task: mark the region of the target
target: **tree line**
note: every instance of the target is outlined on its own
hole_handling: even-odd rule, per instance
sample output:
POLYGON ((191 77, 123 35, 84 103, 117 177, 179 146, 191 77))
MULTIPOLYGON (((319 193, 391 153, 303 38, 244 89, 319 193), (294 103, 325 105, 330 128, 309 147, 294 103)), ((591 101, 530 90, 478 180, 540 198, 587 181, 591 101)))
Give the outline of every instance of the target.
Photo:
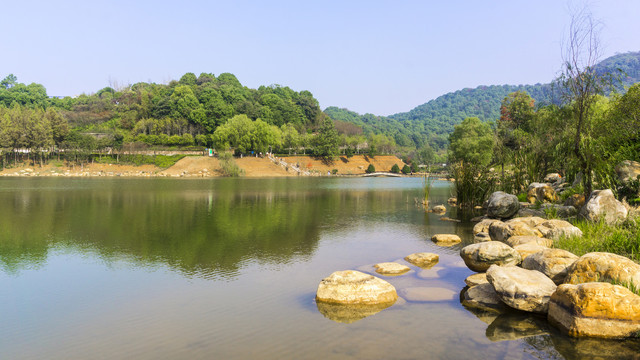
POLYGON ((106 87, 93 94, 83 94, 77 97, 49 98, 43 85, 19 83, 14 75, 9 75, 0 82, 0 119, 3 123, 0 132, 0 148, 13 153, 15 158, 24 153, 46 155, 72 152, 76 159, 81 152, 85 157, 92 153, 125 148, 215 148, 219 150, 233 149, 237 154, 250 152, 308 153, 330 159, 341 153, 348 155, 364 152, 373 155, 377 153, 392 153, 397 149, 394 140, 383 134, 371 134, 366 137, 358 125, 343 123, 335 123, 319 107, 318 102, 309 91, 297 91, 279 85, 263 86, 253 89, 243 86, 233 74, 223 73, 217 76, 209 73, 195 74, 187 73, 178 80, 167 84, 139 83, 123 87, 106 87))

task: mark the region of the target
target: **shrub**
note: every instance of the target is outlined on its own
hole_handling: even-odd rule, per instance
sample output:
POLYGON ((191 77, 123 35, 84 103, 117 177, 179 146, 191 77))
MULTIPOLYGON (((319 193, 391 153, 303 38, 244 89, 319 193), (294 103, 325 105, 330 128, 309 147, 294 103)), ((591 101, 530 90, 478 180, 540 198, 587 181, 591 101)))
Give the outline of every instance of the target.
POLYGON ((372 173, 376 172, 376 170, 373 164, 370 164, 366 170, 366 173, 372 173))
POLYGON ((333 175, 336 175, 338 173, 338 169, 333 169, 332 172, 333 175))
POLYGON ((402 171, 403 174, 408 174, 412 172, 411 168, 407 165, 404 165, 404 166, 401 171, 402 171))
POLYGON ((223 176, 238 177, 244 174, 244 170, 240 168, 234 160, 231 152, 224 152, 219 155, 221 171, 223 176))
POLYGON ((399 173, 400 171, 399 166, 396 164, 394 164, 391 169, 390 172, 393 173, 399 173))

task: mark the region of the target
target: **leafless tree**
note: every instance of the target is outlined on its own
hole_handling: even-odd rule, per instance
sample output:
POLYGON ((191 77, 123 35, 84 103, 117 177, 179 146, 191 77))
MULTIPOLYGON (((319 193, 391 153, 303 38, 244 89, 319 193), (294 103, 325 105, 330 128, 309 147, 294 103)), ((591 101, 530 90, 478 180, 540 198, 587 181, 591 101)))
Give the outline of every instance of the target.
POLYGON ((601 57, 599 36, 602 26, 601 22, 595 20, 587 7, 572 11, 571 20, 567 39, 563 47, 563 69, 559 80, 562 87, 564 101, 571 106, 573 113, 573 125, 575 132, 573 148, 580 169, 583 174, 583 181, 585 197, 588 197, 592 190, 593 184, 593 163, 590 158, 587 150, 590 139, 590 126, 592 114, 592 106, 596 100, 598 94, 602 94, 607 81, 605 77, 598 74, 595 67, 601 57))

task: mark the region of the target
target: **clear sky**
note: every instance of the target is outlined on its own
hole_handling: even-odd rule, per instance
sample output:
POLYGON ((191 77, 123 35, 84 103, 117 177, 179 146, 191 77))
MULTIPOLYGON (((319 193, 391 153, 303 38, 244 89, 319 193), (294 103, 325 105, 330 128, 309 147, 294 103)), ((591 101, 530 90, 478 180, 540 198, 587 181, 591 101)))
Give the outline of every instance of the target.
MULTIPOLYGON (((12 72, 23 83, 42 83, 50 95, 75 95, 94 92, 111 84, 124 85, 141 81, 163 83, 180 78, 185 72, 234 73, 243 85, 255 88, 261 85, 278 84, 312 92, 323 108, 330 106, 345 107, 358 112, 386 115, 405 111, 448 92, 480 85, 546 83, 561 69, 561 45, 570 20, 569 4, 580 5, 584 1, 546 0, 516 1, 512 0, 364 1, 279 1, 188 1, 139 1, 1 0, 0 79, 12 72)), ((595 0, 590 2, 591 11, 604 25, 601 35, 604 57, 640 49, 640 0, 595 0)))

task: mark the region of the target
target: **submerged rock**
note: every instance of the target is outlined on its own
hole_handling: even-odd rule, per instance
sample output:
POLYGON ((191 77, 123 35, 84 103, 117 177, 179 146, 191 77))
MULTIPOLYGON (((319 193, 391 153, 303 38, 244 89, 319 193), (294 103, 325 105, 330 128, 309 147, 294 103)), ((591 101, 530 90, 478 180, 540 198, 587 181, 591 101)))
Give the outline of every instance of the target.
POLYGON ((520 310, 539 313, 546 313, 548 309, 548 303, 551 296, 556 289, 556 284, 543 274, 534 270, 528 270, 513 266, 499 266, 493 265, 487 271, 487 278, 490 284, 492 284, 502 301, 511 307, 520 310))
POLYGON ((452 290, 444 288, 436 287, 413 287, 400 290, 402 297, 408 301, 413 302, 430 302, 449 301, 455 299, 458 294, 452 290))
POLYGON ((437 254, 424 252, 422 253, 417 253, 411 254, 405 257, 404 260, 415 266, 423 268, 429 268, 433 266, 438 263, 439 257, 437 254))
POLYGON ((589 221, 596 222, 602 219, 608 224, 613 224, 625 220, 628 214, 628 211, 623 204, 614 197, 613 192, 609 189, 604 190, 597 190, 592 192, 587 201, 580 211, 580 216, 589 221))
POLYGON ((533 254, 525 259, 522 264, 522 268, 529 270, 536 270, 544 274, 551 279, 554 283, 558 285, 564 282, 568 272, 568 269, 579 257, 565 250, 559 249, 546 249, 543 251, 533 254))
POLYGON ((619 338, 633 336, 640 330, 640 297, 624 287, 608 283, 595 282, 575 285, 569 284, 561 284, 553 295, 549 304, 549 311, 548 318, 550 322, 571 336, 578 337, 589 336, 587 337, 619 338))
POLYGON ((485 272, 492 264, 501 265, 518 265, 521 261, 521 257, 518 252, 509 246, 501 242, 494 241, 490 241, 469 245, 461 249, 460 254, 466 265, 472 270, 478 272, 485 272))
POLYGON ((622 284, 631 283, 640 288, 640 265, 625 257, 616 254, 601 252, 594 252, 583 255, 579 258, 568 268, 565 283, 576 284, 588 282, 605 281, 620 283, 622 284))
POLYGON ((383 263, 379 263, 374 265, 377 273, 384 275, 400 275, 410 271, 409 267, 398 263, 392 262, 387 262, 383 263))
POLYGON ((517 213, 520 208, 520 204, 518 200, 517 196, 510 194, 505 193, 501 191, 498 191, 491 194, 488 200, 487 211, 487 215, 492 218, 496 218, 503 219, 509 218, 513 216, 517 213))
POLYGON ((379 278, 357 271, 347 270, 345 271, 337 271, 321 281, 318 287, 316 297, 316 302, 323 302, 339 304, 357 304, 364 305, 394 303, 397 299, 397 293, 395 288, 389 283, 379 278))

